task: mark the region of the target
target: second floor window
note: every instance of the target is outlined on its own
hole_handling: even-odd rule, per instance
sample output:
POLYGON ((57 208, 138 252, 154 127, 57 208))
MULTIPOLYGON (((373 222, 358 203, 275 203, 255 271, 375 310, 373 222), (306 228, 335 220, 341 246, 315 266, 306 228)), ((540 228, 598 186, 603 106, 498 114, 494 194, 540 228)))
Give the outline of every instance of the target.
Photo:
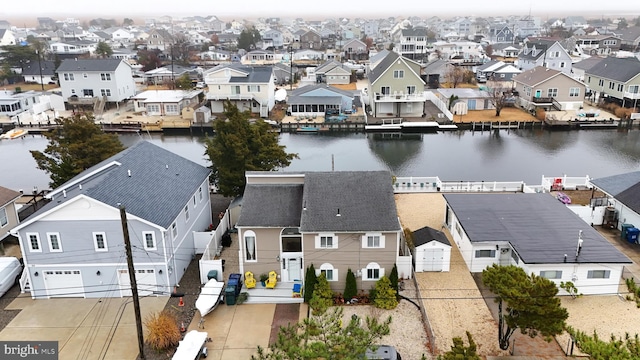
POLYGON ((111 74, 109 73, 101 73, 101 80, 104 81, 110 81, 111 79, 111 74))
POLYGON ((548 97, 557 97, 558 91, 558 89, 556 88, 551 88, 549 89, 548 90, 548 97))
POLYGON ((578 88, 570 88, 569 95, 571 97, 578 97, 580 94, 580 89, 578 88))
POLYGON ((104 233, 93 233, 94 242, 95 250, 98 251, 108 251, 106 239, 106 234, 104 233))
POLYGON ((74 81, 74 74, 68 73, 63 73, 63 77, 65 81, 74 81))
POLYGON ((111 90, 109 89, 101 89, 101 96, 111 96, 111 90))
POLYGON ((394 78, 403 78, 404 76, 404 70, 394 70, 393 75, 394 78))

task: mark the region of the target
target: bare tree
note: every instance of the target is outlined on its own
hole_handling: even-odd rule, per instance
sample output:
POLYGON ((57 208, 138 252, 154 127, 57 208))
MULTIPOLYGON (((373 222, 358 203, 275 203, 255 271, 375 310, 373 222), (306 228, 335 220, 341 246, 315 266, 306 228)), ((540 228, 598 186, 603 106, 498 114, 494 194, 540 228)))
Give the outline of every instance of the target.
POLYGON ((500 116, 500 113, 507 103, 511 93, 511 88, 507 87, 504 82, 494 81, 489 81, 487 84, 487 91, 489 94, 489 98, 496 111, 496 116, 500 116))
POLYGON ((463 68, 459 66, 453 65, 449 65, 447 70, 445 74, 445 78, 450 87, 455 88, 461 83, 464 82, 464 78, 465 72, 463 68))

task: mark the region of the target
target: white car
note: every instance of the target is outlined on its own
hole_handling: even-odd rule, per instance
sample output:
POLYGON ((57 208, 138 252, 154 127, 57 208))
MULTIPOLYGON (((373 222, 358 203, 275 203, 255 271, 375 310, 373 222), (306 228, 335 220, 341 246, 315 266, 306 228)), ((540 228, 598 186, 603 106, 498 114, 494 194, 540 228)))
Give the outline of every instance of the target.
POLYGON ((0 257, 0 297, 4 295, 13 285, 19 282, 23 267, 19 260, 15 257, 0 257))

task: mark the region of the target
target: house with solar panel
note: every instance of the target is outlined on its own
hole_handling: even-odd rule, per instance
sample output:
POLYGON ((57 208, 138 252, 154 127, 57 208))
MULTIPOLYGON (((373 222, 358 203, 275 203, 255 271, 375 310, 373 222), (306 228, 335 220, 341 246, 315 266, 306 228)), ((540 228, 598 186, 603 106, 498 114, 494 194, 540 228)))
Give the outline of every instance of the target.
POLYGON ((194 232, 206 229, 211 221, 211 206, 208 188, 209 169, 146 141, 142 141, 88 169, 46 195, 50 201, 22 223, 11 230, 11 234, 19 239, 25 267, 20 283, 22 291, 30 293, 33 299, 68 297, 90 298, 131 296, 132 292, 129 277, 121 216, 121 206, 126 215, 139 296, 168 295, 180 281, 195 253, 194 232))
POLYGON ((547 193, 515 193, 513 194, 445 194, 446 207, 445 222, 470 272, 477 273, 494 264, 519 266, 527 272, 547 278, 557 283, 572 281, 581 294, 617 294, 624 266, 631 264, 631 260, 618 250, 596 230, 563 204, 547 193))

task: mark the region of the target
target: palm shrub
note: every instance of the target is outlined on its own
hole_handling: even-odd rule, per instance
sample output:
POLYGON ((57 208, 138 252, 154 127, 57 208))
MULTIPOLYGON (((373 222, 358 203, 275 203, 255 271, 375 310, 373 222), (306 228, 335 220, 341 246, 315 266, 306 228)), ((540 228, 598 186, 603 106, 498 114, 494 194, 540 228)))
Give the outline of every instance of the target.
POLYGON ((398 305, 398 301, 396 297, 397 293, 391 286, 390 280, 386 276, 382 276, 376 283, 375 288, 375 296, 374 305, 379 308, 388 310, 393 309, 398 305))
POLYGON ((305 276, 304 291, 304 302, 308 304, 311 299, 314 291, 314 288, 317 282, 317 278, 313 263, 307 269, 305 276))
POLYGON ((344 297, 345 301, 349 301, 352 299, 357 296, 357 285, 355 276, 351 269, 349 268, 347 272, 346 279, 346 283, 344 293, 344 297))
POLYGON ((160 351, 168 349, 177 345, 181 339, 181 334, 177 324, 177 319, 173 314, 167 311, 163 310, 164 311, 151 313, 145 318, 144 322, 147 332, 145 339, 148 345, 157 351, 160 351))

